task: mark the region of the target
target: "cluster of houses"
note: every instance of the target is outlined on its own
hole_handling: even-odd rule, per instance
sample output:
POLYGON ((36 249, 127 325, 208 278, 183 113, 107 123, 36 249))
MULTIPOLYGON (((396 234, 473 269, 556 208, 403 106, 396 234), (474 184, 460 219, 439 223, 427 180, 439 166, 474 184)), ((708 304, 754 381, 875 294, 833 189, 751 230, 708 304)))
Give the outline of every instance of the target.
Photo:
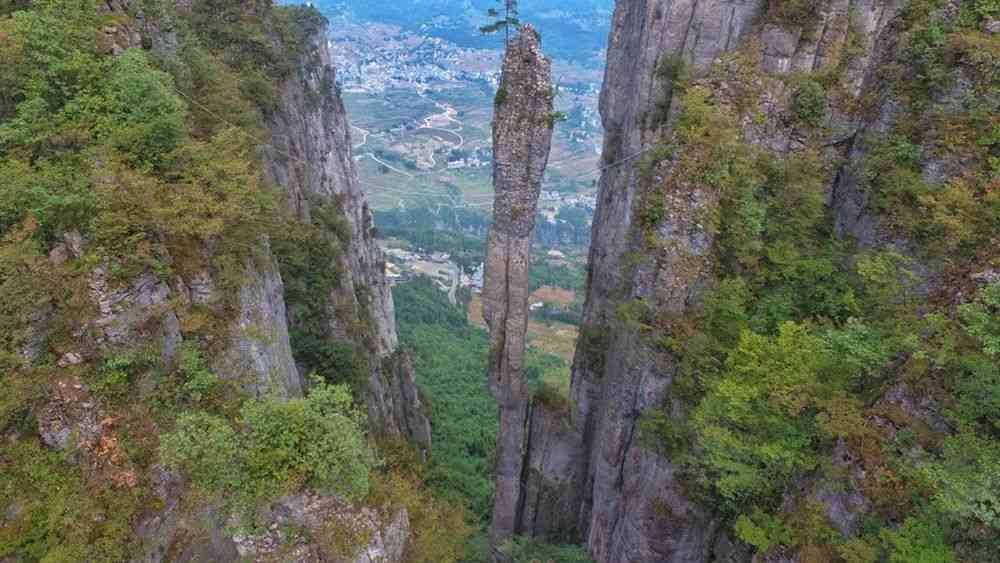
POLYGON ((427 253, 420 251, 411 251, 399 248, 388 247, 383 249, 386 256, 386 277, 392 285, 408 281, 419 275, 424 275, 435 281, 440 289, 447 292, 456 287, 470 288, 474 293, 480 293, 483 287, 484 267, 482 263, 471 272, 465 272, 453 261, 448 253, 440 252, 427 253))
POLYGON ((592 216, 596 206, 596 195, 592 194, 566 194, 554 191, 542 191, 540 201, 538 212, 549 224, 556 224, 560 209, 564 207, 574 207, 586 210, 589 216, 592 216))
POLYGON ((492 149, 487 147, 483 147, 467 153, 463 151, 452 151, 448 158, 447 165, 447 169, 451 170, 469 168, 477 168, 489 166, 492 162, 492 149))
POLYGON ((420 37, 420 44, 414 49, 407 45, 414 37, 404 34, 384 46, 360 45, 355 43, 329 42, 334 55, 334 62, 338 70, 338 80, 347 91, 382 92, 390 88, 407 88, 426 89, 431 82, 482 81, 496 88, 499 82, 499 71, 468 71, 458 70, 447 63, 456 63, 471 50, 460 48, 442 39, 428 36, 420 37))
POLYGON ((558 206, 577 206, 587 208, 592 210, 596 208, 596 194, 591 193, 587 194, 567 193, 551 190, 542 190, 540 194, 540 200, 543 202, 560 204, 558 206))

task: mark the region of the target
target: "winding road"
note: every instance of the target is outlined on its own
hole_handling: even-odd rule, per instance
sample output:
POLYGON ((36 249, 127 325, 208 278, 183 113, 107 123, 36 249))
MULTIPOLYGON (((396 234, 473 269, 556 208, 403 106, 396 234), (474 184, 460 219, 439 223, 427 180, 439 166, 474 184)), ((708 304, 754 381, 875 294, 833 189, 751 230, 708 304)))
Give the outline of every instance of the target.
MULTIPOLYGON (((463 122, 455 117, 457 111, 449 105, 434 101, 435 106, 442 112, 429 115, 423 118, 421 126, 417 128, 415 132, 426 131, 433 131, 454 135, 458 142, 451 148, 456 149, 464 148, 465 139, 461 132, 464 126, 463 122), (453 129, 436 126, 443 121, 457 123, 457 128, 453 129)), ((416 175, 396 167, 389 163, 379 158, 370 150, 355 156, 356 161, 368 156, 377 163, 392 171, 411 179, 416 177, 416 175)), ((362 134, 361 142, 351 147, 355 151, 367 146, 369 136, 378 136, 370 131, 354 125, 350 127, 362 134)), ((438 164, 432 152, 429 161, 433 169, 438 164)), ((441 139, 445 144, 452 144, 445 140, 441 139)), ((420 96, 426 98, 426 94, 420 93, 420 96)))

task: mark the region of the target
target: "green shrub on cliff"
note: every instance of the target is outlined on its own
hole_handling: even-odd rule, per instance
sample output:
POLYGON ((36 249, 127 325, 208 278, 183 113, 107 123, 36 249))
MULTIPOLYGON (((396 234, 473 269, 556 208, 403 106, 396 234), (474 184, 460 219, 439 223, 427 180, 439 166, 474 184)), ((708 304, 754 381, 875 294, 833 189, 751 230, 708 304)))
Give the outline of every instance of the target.
POLYGON ((807 126, 816 127, 820 126, 826 118, 826 94, 822 85, 813 79, 805 79, 801 83, 793 96, 792 105, 792 111, 797 120, 807 126))
POLYGON ((88 485, 88 479, 80 466, 65 459, 61 453, 47 450, 43 445, 31 442, 7 442, 0 451, 0 506, 13 507, 0 522, 0 557, 26 561, 43 561, 55 563, 73 563, 83 561, 125 561, 131 556, 134 537, 130 521, 139 508, 138 495, 132 491, 107 487, 95 488, 88 485))
MULTIPOLYGON (((0 21, 0 57, 11 77, 0 82, 0 100, 5 100, 0 129, 0 230, 7 230, 31 214, 39 226, 33 235, 49 245, 56 234, 74 230, 88 239, 91 264, 109 259, 113 275, 131 275, 144 268, 164 269, 186 265, 165 258, 169 250, 175 258, 196 254, 193 247, 199 244, 221 244, 220 254, 232 249, 239 270, 247 247, 257 242, 275 216, 273 200, 263 187, 248 131, 235 128, 217 128, 215 134, 203 139, 194 138, 186 122, 189 109, 171 75, 158 68, 148 53, 135 48, 110 57, 98 28, 103 20, 91 4, 62 0, 40 3, 0 21)), ((167 68, 189 78, 176 65, 167 68)))
POLYGON ((769 0, 768 5, 768 17, 772 22, 791 27, 795 26, 810 29, 820 21, 818 11, 823 5, 820 0, 769 0))
POLYGON ((19 12, 2 23, 8 38, 3 47, 15 76, 0 97, 18 101, 12 114, 0 127, 0 151, 25 156, 53 155, 67 148, 79 148, 92 143, 109 143, 143 164, 156 164, 162 156, 177 146, 184 135, 184 106, 172 90, 173 84, 169 75, 153 68, 142 51, 132 50, 114 58, 101 56, 96 34, 88 35, 86 25, 94 22, 96 13, 88 15, 79 3, 52 3, 38 10, 19 12))
POLYGON ((199 410, 179 416, 175 430, 161 437, 160 458, 168 468, 180 470, 201 490, 241 508, 253 508, 257 503, 296 491, 305 486, 335 492, 354 499, 364 496, 368 490, 368 476, 375 461, 366 441, 362 414, 355 408, 349 388, 317 383, 305 399, 279 399, 247 400, 241 409, 239 425, 235 427, 223 418, 199 410))
POLYGON ((695 463, 728 508, 740 512, 747 506, 758 504, 768 505, 779 496, 791 479, 819 464, 816 445, 863 433, 862 404, 850 395, 861 377, 884 364, 890 356, 878 347, 878 336, 859 324, 852 324, 841 330, 817 331, 803 324, 783 323, 773 338, 747 331, 743 333, 737 346, 729 355, 720 378, 711 384, 692 416, 696 442, 695 463))
POLYGON ((516 536, 500 547, 500 551, 514 563, 527 563, 555 561, 561 563, 594 563, 582 546, 572 545, 561 545, 546 542, 540 539, 522 536, 516 536))

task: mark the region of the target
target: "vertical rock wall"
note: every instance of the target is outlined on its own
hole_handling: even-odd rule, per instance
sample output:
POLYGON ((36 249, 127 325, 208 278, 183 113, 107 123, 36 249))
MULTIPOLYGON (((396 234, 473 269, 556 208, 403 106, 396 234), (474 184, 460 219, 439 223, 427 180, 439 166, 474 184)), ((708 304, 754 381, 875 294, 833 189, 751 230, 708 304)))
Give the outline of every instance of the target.
MULTIPOLYGON (((665 407, 674 417, 686 417, 682 404, 670 399, 670 388, 677 369, 676 358, 650 345, 618 319, 617 311, 623 303, 640 303, 655 313, 682 315, 696 305, 715 275, 711 253, 715 234, 699 222, 700 211, 715 204, 719 194, 703 186, 687 185, 684 178, 670 178, 676 189, 666 195, 666 213, 652 228, 640 225, 636 215, 647 189, 639 165, 648 150, 671 137, 677 111, 672 79, 663 74, 664 64, 677 59, 722 101, 759 104, 758 120, 743 123, 743 140, 780 156, 805 147, 805 135, 788 119, 791 91, 782 77, 794 73, 827 70, 846 59, 838 77, 848 96, 869 98, 873 111, 851 114, 831 105, 819 144, 833 166, 823 172, 831 215, 839 236, 857 242, 861 248, 906 247, 908 242, 889 232, 869 206, 858 176, 867 153, 864 137, 887 132, 900 112, 880 69, 882 65, 900 64, 895 22, 903 4, 895 0, 833 0, 817 3, 811 30, 772 22, 765 2, 754 0, 617 0, 613 19, 600 107, 605 131, 604 166, 593 227, 585 311, 572 372, 571 407, 567 417, 534 404, 523 425, 531 439, 525 441, 519 501, 512 519, 498 485, 498 507, 507 529, 552 540, 582 542, 599 563, 749 561, 749 549, 728 538, 729 524, 687 494, 672 460, 639 444, 637 424, 643 410, 665 407), (736 50, 757 62, 759 98, 740 100, 739 88, 708 71, 736 50), (850 33, 863 38, 848 59, 840 58, 850 33), (666 243, 650 253, 647 236, 666 243)), ((667 164, 653 168, 653 182, 671 177, 667 164)), ((952 164, 928 162, 924 167, 954 173, 952 164)), ((844 520, 830 510, 831 522, 844 520)), ((512 429, 502 424, 501 437, 512 429)))
POLYGON ((581 541, 600 562, 707 561, 712 555, 721 527, 710 511, 690 501, 675 477, 676 468, 669 460, 638 445, 635 425, 642 410, 662 404, 676 366, 629 331, 618 330, 613 323, 617 305, 628 299, 642 299, 681 313, 707 282, 707 256, 713 237, 692 219, 699 208, 709 204, 717 195, 694 190, 673 202, 677 209, 658 231, 677 240, 672 252, 648 258, 632 216, 640 192, 638 162, 643 153, 665 133, 652 124, 658 104, 670 97, 670 84, 657 79, 655 68, 667 57, 682 57, 696 67, 705 68, 719 55, 737 46, 763 8, 760 2, 619 0, 615 10, 609 42, 608 63, 601 99, 601 110, 606 134, 597 211, 594 219, 584 320, 573 368, 570 412, 567 418, 537 405, 528 424, 533 436, 525 452, 524 488, 528 491, 516 519, 519 532, 560 541, 581 541), (694 267, 678 267, 693 260, 694 267))
POLYGON ((496 494, 490 538, 494 548, 519 531, 517 521, 522 502, 523 451, 528 447, 530 402, 523 374, 528 311, 530 249, 542 180, 550 152, 553 124, 553 90, 550 61, 541 54, 538 34, 527 25, 508 45, 495 106, 493 129, 495 202, 493 223, 488 237, 483 298, 483 312, 490 334, 489 386, 498 403, 500 424, 496 466, 496 494))
POLYGON ((266 148, 265 165, 269 177, 285 190, 289 205, 300 220, 309 221, 314 205, 333 204, 340 208, 349 227, 350 238, 344 247, 339 284, 330 296, 327 323, 330 336, 354 341, 358 349, 368 354, 370 370, 367 402, 371 426, 388 434, 403 434, 427 448, 430 443, 430 427, 417 395, 408 358, 398 348, 392 293, 384 275, 384 258, 374 239, 373 219, 352 158, 350 128, 342 101, 338 93, 324 28, 305 50, 299 71, 281 85, 281 108, 268 119, 272 144, 266 148))
POLYGON ((689 500, 670 460, 639 445, 636 426, 641 412, 664 403, 676 368, 675 362, 614 321, 618 304, 641 299, 651 307, 681 314, 695 302, 711 276, 709 255, 714 235, 695 220, 699 210, 713 203, 719 195, 695 185, 671 195, 666 219, 657 227, 657 236, 675 240, 659 256, 650 256, 633 215, 642 192, 638 162, 650 147, 669 132, 654 121, 665 104, 671 112, 672 84, 657 77, 657 67, 673 57, 697 69, 706 69, 717 57, 739 45, 763 10, 763 2, 699 1, 617 1, 609 42, 609 53, 600 106, 606 134, 603 161, 610 166, 602 175, 592 238, 587 301, 573 371, 572 398, 576 408, 573 421, 581 440, 583 466, 577 476, 578 534, 598 562, 681 562, 710 560, 721 526, 710 509, 689 500))
MULTIPOLYGON (((214 372, 224 379, 238 380, 248 392, 254 395, 300 396, 304 386, 291 352, 284 297, 284 286, 276 261, 266 240, 262 240, 244 265, 243 280, 231 305, 234 313, 220 332, 225 334, 225 342, 213 343, 214 352, 208 360, 214 372)), ((177 307, 201 306, 223 316, 225 297, 213 278, 211 250, 204 248, 202 257, 205 267, 195 273, 179 274, 166 281, 148 271, 125 283, 110 281, 106 267, 98 267, 90 275, 88 295, 97 308, 97 315, 90 324, 97 349, 152 345, 159 350, 164 364, 170 365, 183 339, 177 307)), ((113 16, 115 24, 103 28, 111 51, 116 56, 131 48, 150 48, 162 54, 172 55, 178 49, 177 38, 168 18, 147 17, 137 3, 130 0, 116 0, 99 3, 96 7, 100 13, 113 16)), ((86 243, 77 233, 68 233, 54 251, 54 256, 81 258, 86 243)), ((190 10, 190 1, 176 0, 173 4, 180 10, 190 10)), ((115 178, 109 176, 101 181, 113 182, 115 178)), ((85 356, 95 350, 80 350, 85 356)))

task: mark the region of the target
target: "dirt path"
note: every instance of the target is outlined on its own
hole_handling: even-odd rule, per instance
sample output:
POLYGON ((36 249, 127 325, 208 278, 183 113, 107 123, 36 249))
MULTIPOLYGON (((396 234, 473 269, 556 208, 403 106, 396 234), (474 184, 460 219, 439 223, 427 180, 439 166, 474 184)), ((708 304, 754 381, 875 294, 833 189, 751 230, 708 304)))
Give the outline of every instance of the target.
POLYGON ((368 152, 361 156, 367 156, 372 158, 373 160, 389 169, 410 178, 416 177, 412 174, 403 170, 396 168, 392 165, 380 159, 371 152, 368 152))
POLYGON ((366 145, 370 131, 361 128, 353 125, 351 125, 351 128, 361 132, 363 136, 361 143, 353 146, 353 149, 356 150, 366 145))

